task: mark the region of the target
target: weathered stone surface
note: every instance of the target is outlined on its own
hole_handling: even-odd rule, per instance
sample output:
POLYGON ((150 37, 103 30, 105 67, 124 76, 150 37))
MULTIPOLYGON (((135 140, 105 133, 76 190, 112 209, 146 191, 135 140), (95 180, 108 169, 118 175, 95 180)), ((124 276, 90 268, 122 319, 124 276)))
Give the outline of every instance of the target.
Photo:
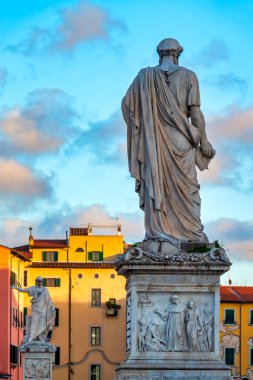
POLYGON ((136 246, 125 253, 117 262, 117 269, 119 274, 123 274, 127 280, 127 357, 117 370, 117 380, 130 379, 169 379, 230 380, 230 369, 219 359, 219 310, 220 296, 219 292, 220 276, 228 270, 231 264, 224 250, 211 246, 209 251, 204 253, 194 252, 165 253, 159 252, 155 255, 136 246))
POLYGON ((33 341, 29 342, 27 341, 21 345, 20 350, 22 356, 23 376, 23 380, 41 380, 39 379, 48 380, 52 380, 52 366, 54 359, 56 347, 49 343, 42 341, 33 341))

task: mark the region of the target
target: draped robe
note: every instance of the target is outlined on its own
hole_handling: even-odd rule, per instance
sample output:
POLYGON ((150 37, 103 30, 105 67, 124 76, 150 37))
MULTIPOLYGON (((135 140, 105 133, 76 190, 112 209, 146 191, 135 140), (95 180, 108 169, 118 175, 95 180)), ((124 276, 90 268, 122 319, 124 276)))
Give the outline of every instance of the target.
POLYGON ((41 287, 39 292, 36 286, 28 287, 28 295, 32 297, 31 301, 32 307, 32 313, 30 319, 29 337, 34 340, 40 336, 45 340, 49 331, 53 328, 55 316, 55 310, 50 297, 48 289, 44 287, 41 287))
POLYGON ((200 135, 198 129, 189 122, 187 112, 189 105, 198 105, 198 82, 194 73, 181 67, 170 75, 167 83, 164 73, 157 67, 149 67, 140 71, 128 90, 122 102, 122 112, 127 125, 128 163, 131 175, 136 179, 136 187, 140 200, 140 207, 145 213, 145 221, 146 239, 168 240, 173 244, 178 245, 182 241, 207 241, 200 219, 200 204, 199 187, 196 174, 194 149, 199 143, 200 135), (194 91, 196 100, 194 101, 194 91))

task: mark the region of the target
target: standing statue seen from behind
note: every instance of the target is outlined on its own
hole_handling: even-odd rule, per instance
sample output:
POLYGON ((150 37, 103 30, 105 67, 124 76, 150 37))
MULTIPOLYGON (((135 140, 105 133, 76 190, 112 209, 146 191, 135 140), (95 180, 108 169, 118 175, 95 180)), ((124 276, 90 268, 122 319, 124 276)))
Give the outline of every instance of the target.
POLYGON ((183 49, 176 40, 169 38, 160 42, 157 48, 159 56, 159 65, 155 67, 148 67, 141 70, 129 88, 122 102, 122 112, 127 125, 129 171, 136 180, 136 187, 140 200, 140 208, 144 210, 145 216, 145 222, 146 240, 168 241, 177 246, 182 242, 206 242, 207 238, 203 230, 200 218, 200 206, 199 185, 197 180, 196 165, 203 171, 216 153, 206 136, 204 117, 200 109, 200 98, 198 80, 194 72, 178 65, 178 59, 183 49))

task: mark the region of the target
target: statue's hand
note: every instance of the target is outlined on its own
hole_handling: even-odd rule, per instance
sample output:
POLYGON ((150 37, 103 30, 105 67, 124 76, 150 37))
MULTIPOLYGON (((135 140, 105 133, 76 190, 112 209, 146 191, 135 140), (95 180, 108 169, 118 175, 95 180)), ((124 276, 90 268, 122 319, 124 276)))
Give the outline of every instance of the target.
POLYGON ((16 289, 17 287, 15 285, 11 284, 10 287, 12 289, 16 289))
POLYGON ((210 142, 206 139, 202 139, 200 142, 200 146, 204 156, 205 156, 209 158, 213 158, 216 152, 215 150, 212 146, 210 142))

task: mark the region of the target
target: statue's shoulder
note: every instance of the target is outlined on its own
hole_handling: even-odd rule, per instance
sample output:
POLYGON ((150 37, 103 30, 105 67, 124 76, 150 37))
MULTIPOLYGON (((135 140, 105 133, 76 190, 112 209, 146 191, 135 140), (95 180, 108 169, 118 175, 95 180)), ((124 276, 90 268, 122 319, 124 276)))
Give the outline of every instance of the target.
POLYGON ((191 79, 193 80, 197 79, 197 74, 196 76, 195 72, 182 66, 178 66, 178 70, 177 70, 179 74, 182 74, 180 75, 185 76, 191 80, 191 79))

